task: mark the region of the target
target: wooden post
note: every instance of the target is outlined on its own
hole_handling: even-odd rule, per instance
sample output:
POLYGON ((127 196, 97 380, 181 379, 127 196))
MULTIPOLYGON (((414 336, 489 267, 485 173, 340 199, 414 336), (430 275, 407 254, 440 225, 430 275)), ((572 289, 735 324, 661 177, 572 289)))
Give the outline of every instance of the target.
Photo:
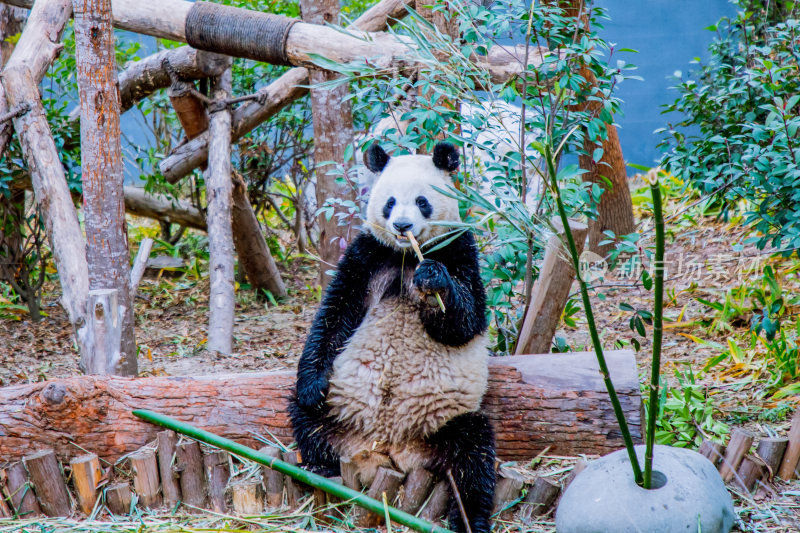
MULTIPOLYGON (((553 337, 560 323, 563 310, 567 302, 572 284, 576 275, 564 243, 565 235, 564 229, 560 221, 554 219, 553 223, 557 232, 549 238, 546 246, 544 259, 539 271, 539 276, 534 286, 530 305, 525 315, 515 351, 516 355, 531 353, 546 353, 551 351, 553 337)), ((588 226, 576 221, 570 221, 570 226, 579 256, 583 252, 588 226)))
POLYGON ((88 293, 88 265, 83 251, 86 245, 72 201, 63 168, 58 162, 59 157, 39 95, 38 84, 48 67, 61 49, 60 36, 71 13, 71 0, 39 0, 32 9, 26 26, 11 57, 0 75, 10 109, 26 103, 30 111, 14 118, 14 127, 17 132, 25 160, 31 175, 31 182, 37 203, 42 209, 44 222, 58 272, 62 291, 61 302, 75 331, 80 353, 84 351, 86 301, 88 293))
MULTIPOLYGON (((323 166, 321 162, 332 161, 342 165, 346 173, 350 163, 344 158, 346 147, 354 145, 352 110, 348 97, 349 85, 343 84, 333 88, 311 89, 311 99, 314 135, 314 151, 317 207, 322 207, 326 201, 334 198, 355 201, 357 197, 356 190, 345 173, 345 185, 336 184, 336 176, 328 174, 334 170, 334 166, 323 166)), ((355 235, 356 220, 351 220, 343 227, 336 215, 329 219, 321 213, 318 217, 320 233, 317 246, 320 260, 318 281, 324 290, 332 278, 326 273, 335 268, 348 243, 355 235)), ((301 0, 300 4, 304 21, 316 24, 339 24, 340 0, 301 0)), ((312 68, 309 73, 309 82, 313 85, 336 79, 339 75, 330 71, 312 68)))
POLYGON ((102 476, 99 459, 96 454, 88 454, 74 458, 70 461, 70 465, 72 472, 72 478, 76 493, 79 507, 86 515, 91 515, 96 503, 98 495, 97 484, 102 476))
POLYGON ((786 481, 789 481, 798 476, 798 466, 800 466, 800 409, 797 408, 791 422, 791 427, 788 436, 788 445, 779 469, 777 475, 786 481))
POLYGON ((253 289, 260 293, 267 290, 277 299, 283 299, 288 295, 276 263, 265 240, 261 227, 250 203, 247 192, 247 187, 242 178, 237 174, 233 174, 233 194, 232 217, 234 243, 240 265, 253 289))
POLYGON ((775 437, 773 438, 764 438, 759 441, 756 451, 757 456, 763 461, 769 472, 770 479, 776 474, 782 460, 788 444, 788 438, 782 437, 775 437))
MULTIPOLYGON (((377 472, 376 476, 367 493, 368 496, 378 500, 382 500, 384 494, 389 505, 393 505, 393 501, 405 476, 401 473, 385 467, 380 467, 377 472)), ((368 528, 373 528, 384 522, 383 517, 365 510, 359 507, 354 509, 354 517, 353 522, 357 527, 368 528)))
POLYGON ((90 289, 116 290, 116 309, 106 309, 106 316, 118 314, 118 328, 113 335, 107 330, 102 343, 88 339, 90 349, 82 355, 83 368, 87 373, 112 374, 136 377, 138 370, 130 280, 129 254, 125 215, 123 185, 124 178, 120 136, 120 104, 117 84, 115 51, 111 0, 72 0, 75 17, 76 63, 81 112, 81 151, 84 215, 87 238, 87 254, 90 289))
POLYGON ((564 490, 588 465, 589 461, 582 457, 577 461, 569 475, 566 479, 563 486, 564 490))
POLYGON ((208 492, 209 503, 212 510, 223 514, 227 509, 225 492, 230 476, 230 470, 228 456, 227 452, 217 451, 215 450, 204 454, 204 462, 208 492))
POLYGON ((429 494, 434 481, 434 477, 432 473, 423 468, 416 468, 409 473, 403 487, 402 494, 402 498, 398 508, 411 514, 416 514, 423 504, 429 494))
POLYGON ((560 491, 560 485, 544 477, 537 477, 526 496, 520 511, 520 516, 524 523, 534 517, 544 516, 552 507, 556 500, 560 491))
POLYGON ((237 515, 244 516, 261 515, 264 510, 264 496, 261 482, 257 479, 251 478, 231 484, 232 500, 234 510, 237 515))
POLYGON ((157 439, 157 452, 163 499, 165 504, 172 507, 181 499, 180 487, 176 473, 175 466, 175 460, 176 446, 178 439, 177 434, 169 430, 158 432, 157 439))
POLYGON ((737 472, 737 484, 746 491, 749 492, 753 490, 757 483, 767 472, 766 466, 761 460, 750 455, 744 457, 737 472))
POLYGON ((177 469, 180 473, 180 483, 183 502, 194 507, 203 508, 206 502, 206 484, 203 469, 203 458, 199 443, 195 441, 185 441, 176 445, 177 469))
MULTIPOLYGON (((287 501, 288 508, 293 510, 297 508, 299 501, 302 496, 303 491, 299 483, 288 476, 285 476, 284 481, 286 489, 287 501)), ((297 453, 296 451, 287 451, 282 454, 283 461, 293 465, 299 464, 297 453)))
POLYGON ((430 522, 437 521, 442 518, 448 508, 450 499, 450 490, 446 481, 439 481, 434 487, 428 500, 419 515, 419 517, 430 522))
POLYGON ((48 517, 65 517, 71 515, 71 507, 69 494, 57 459, 53 450, 44 450, 24 457, 25 466, 28 471, 42 510, 48 517))
POLYGON ((8 492, 13 510, 19 518, 31 518, 41 514, 41 510, 38 503, 31 484, 28 478, 28 474, 21 460, 12 464, 5 469, 5 474, 6 488, 8 492))
POLYGON ((228 68, 214 83, 213 94, 216 106, 212 111, 209 131, 211 140, 208 170, 206 174, 206 192, 208 203, 207 217, 210 257, 209 261, 210 283, 209 307, 208 350, 230 355, 232 350, 234 311, 234 283, 232 217, 231 211, 232 193, 230 152, 231 148, 231 115, 224 101, 230 96, 232 75, 228 68))
POLYGON ((754 434, 748 431, 736 427, 731 434, 722 463, 719 469, 720 474, 724 481, 727 482, 733 479, 735 473, 738 469, 745 455, 749 452, 754 440, 754 434))
MULTIPOLYGON (((283 499, 284 475, 266 466, 262 466, 261 469, 263 483, 265 488, 266 496, 267 506, 271 508, 277 508, 282 505, 283 499)), ((264 446, 259 451, 276 459, 281 459, 281 453, 278 448, 271 446, 264 446)))
POLYGON ((340 458, 340 470, 343 480, 343 484, 351 489, 360 491, 362 490, 362 486, 359 480, 357 465, 348 458, 340 458))
POLYGON ((708 458, 716 468, 721 463, 726 448, 721 444, 705 439, 704 439, 701 444, 697 452, 708 458))
POLYGON ((134 475, 133 479, 134 489, 140 501, 145 507, 153 509, 160 507, 162 502, 161 496, 159 491, 160 487, 158 468, 158 464, 155 451, 151 449, 143 449, 136 453, 129 456, 129 459, 134 475))
POLYGON ((0 471, 0 518, 6 518, 13 517, 14 513, 11 508, 9 503, 10 499, 8 499, 5 486, 4 472, 0 471))
POLYGON ((110 511, 116 515, 129 515, 132 499, 132 494, 128 483, 114 483, 105 488, 104 493, 106 504, 110 511))
POLYGON ((504 510, 506 506, 519 498, 524 484, 524 480, 521 474, 513 470, 505 468, 500 468, 495 490, 492 514, 501 513, 500 518, 507 521, 511 514, 511 509, 504 510))

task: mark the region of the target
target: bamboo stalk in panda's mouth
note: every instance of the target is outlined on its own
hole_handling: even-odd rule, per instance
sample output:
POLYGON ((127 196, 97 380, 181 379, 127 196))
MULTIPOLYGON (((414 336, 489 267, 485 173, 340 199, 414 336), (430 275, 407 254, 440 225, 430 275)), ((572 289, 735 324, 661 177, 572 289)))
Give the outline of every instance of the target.
MULTIPOLYGON (((405 234, 408 239, 418 258, 421 263, 425 259, 422 253, 418 243, 416 239, 411 231, 406 231, 405 234)), ((439 294, 438 293, 434 293, 438 304, 443 313, 445 313, 446 309, 444 304, 439 294)))

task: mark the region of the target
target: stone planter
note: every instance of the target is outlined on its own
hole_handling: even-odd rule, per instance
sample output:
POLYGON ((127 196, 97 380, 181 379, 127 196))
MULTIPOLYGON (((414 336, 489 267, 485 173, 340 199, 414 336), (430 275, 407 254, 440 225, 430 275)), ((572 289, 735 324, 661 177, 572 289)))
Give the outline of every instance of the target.
MULTIPOLYGON (((709 460, 694 451, 658 445, 654 449, 653 481, 656 488, 647 491, 636 485, 626 450, 619 450, 591 463, 570 484, 559 503, 556 514, 556 533, 615 533, 628 532, 655 533, 697 533, 727 533, 732 527, 735 515, 731 498, 718 472, 709 460)), ((644 465, 644 444, 636 447, 639 464, 644 465)))

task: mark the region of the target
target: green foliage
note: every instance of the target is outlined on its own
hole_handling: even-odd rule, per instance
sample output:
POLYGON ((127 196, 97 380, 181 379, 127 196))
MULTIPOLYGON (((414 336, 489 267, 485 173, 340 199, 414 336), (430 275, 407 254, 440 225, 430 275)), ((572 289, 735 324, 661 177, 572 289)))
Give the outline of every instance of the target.
POLYGON ((796 194, 800 183, 800 105, 800 67, 797 41, 800 24, 797 2, 740 1, 742 9, 733 20, 725 18, 711 28, 718 36, 710 47, 711 58, 706 65, 697 61, 695 70, 688 76, 681 78, 677 86, 680 96, 666 110, 684 115, 677 123, 661 130, 668 135, 662 145, 667 150, 661 165, 705 194, 710 195, 722 204, 721 216, 727 217, 745 199, 745 222, 761 234, 755 240, 760 249, 769 246, 786 249, 789 254, 800 245, 800 197, 796 194))
MULTIPOLYGON (((729 431, 727 424, 713 420, 716 408, 706 389, 699 382, 688 365, 684 371, 676 370, 675 375, 677 386, 671 388, 663 377, 661 382, 655 435, 656 443, 680 447, 697 448, 706 436, 720 442, 729 431)), ((649 412, 650 407, 647 391, 643 385, 643 393, 645 413, 649 412)))

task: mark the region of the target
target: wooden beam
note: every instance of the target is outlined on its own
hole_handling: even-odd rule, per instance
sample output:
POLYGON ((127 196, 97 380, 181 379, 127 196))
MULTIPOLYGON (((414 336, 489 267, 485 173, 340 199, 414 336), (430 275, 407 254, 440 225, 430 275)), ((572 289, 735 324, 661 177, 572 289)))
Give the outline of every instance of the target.
MULTIPOLYGON (((562 313, 567 301, 576 274, 567 250, 564 245, 565 233, 560 220, 554 220, 554 225, 557 232, 549 238, 546 246, 544 259, 539 271, 539 276, 533 288, 533 297, 524 319, 515 354, 550 352, 552 340, 560 322, 562 313)), ((570 220, 570 226, 575 242, 578 254, 582 253, 588 230, 585 224, 570 220)))
MULTIPOLYGON (((0 460, 13 460, 46 446, 54 448, 61 457, 68 458, 76 454, 76 444, 105 459, 113 461, 122 455, 136 450, 155 438, 160 428, 141 421, 130 414, 133 408, 151 409, 194 424, 207 430, 258 448, 254 435, 269 432, 286 444, 293 440, 286 406, 296 379, 296 371, 190 377, 152 377, 135 379, 109 376, 85 376, 0 388, 0 460)), ((621 447, 623 443, 593 352, 497 357, 490 360, 489 385, 483 407, 495 427, 498 455, 504 460, 528 460, 549 445, 551 453, 559 455, 605 454, 621 447)), ((640 440, 640 394, 633 352, 624 350, 606 354, 624 411, 636 441, 640 440)))

